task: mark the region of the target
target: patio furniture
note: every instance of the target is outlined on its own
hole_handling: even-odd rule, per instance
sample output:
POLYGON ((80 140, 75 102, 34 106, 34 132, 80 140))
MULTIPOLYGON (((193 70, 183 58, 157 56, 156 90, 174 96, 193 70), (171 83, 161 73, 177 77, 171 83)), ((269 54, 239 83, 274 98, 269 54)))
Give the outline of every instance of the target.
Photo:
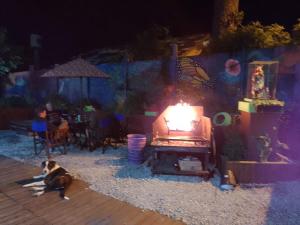
POLYGON ((111 147, 115 148, 117 147, 113 145, 112 136, 113 136, 112 131, 112 127, 111 129, 112 123, 112 122, 111 118, 104 118, 99 121, 99 135, 100 135, 98 140, 100 141, 100 145, 102 146, 102 153, 105 153, 105 151, 107 147, 111 147))
POLYGON ((48 158, 50 157, 50 153, 49 150, 51 149, 55 149, 55 148, 59 149, 62 154, 67 154, 67 147, 68 141, 67 141, 69 133, 68 130, 61 129, 53 130, 48 130, 47 122, 46 121, 38 120, 34 120, 32 123, 33 140, 34 146, 34 151, 35 155, 39 155, 44 149, 48 158))
POLYGON ((68 78, 75 78, 80 79, 80 99, 83 99, 84 95, 83 90, 83 78, 87 78, 87 83, 88 87, 87 88, 88 92, 86 97, 89 98, 90 92, 89 94, 90 87, 89 89, 90 84, 89 80, 91 77, 94 78, 101 78, 105 79, 110 78, 110 76, 101 70, 84 59, 78 58, 61 65, 59 65, 50 70, 49 70, 40 77, 57 78, 57 92, 59 89, 59 79, 68 78))
POLYGON ((73 140, 72 143, 79 146, 81 150, 82 149, 87 148, 91 151, 95 150, 96 146, 95 140, 96 130, 93 125, 92 119, 90 113, 84 112, 79 112, 70 117, 69 115, 69 121, 68 119, 71 135, 73 140))
POLYGON ((32 129, 33 134, 31 135, 33 136, 34 150, 35 155, 39 155, 42 151, 44 149, 46 150, 46 154, 49 155, 49 151, 47 147, 46 149, 46 136, 48 135, 47 132, 47 125, 45 121, 32 121, 31 127, 32 129))
POLYGON ((80 147, 80 149, 82 149, 86 147, 87 143, 87 137, 88 139, 86 132, 88 125, 88 121, 80 121, 72 120, 74 121, 69 121, 70 132, 72 137, 72 141, 71 142, 76 145, 80 147))
POLYGON ((125 143, 126 133, 125 128, 126 130, 125 123, 125 117, 122 115, 118 114, 114 114, 112 113, 105 117, 100 120, 98 126, 99 124, 99 134, 98 139, 100 142, 101 147, 102 145, 102 151, 104 154, 106 147, 111 147, 116 148, 118 143, 125 143))
POLYGON ((118 121, 120 125, 119 141, 122 143, 126 143, 128 131, 128 122, 126 116, 122 114, 114 113, 115 117, 118 121))
POLYGON ((100 112, 100 117, 96 112, 80 112, 73 115, 69 115, 68 120, 73 144, 78 145, 82 149, 86 148, 90 151, 94 151, 97 147, 101 147, 104 154, 107 147, 111 147, 116 148, 118 143, 126 143, 126 121, 124 116, 119 114, 111 114, 104 116, 100 112))

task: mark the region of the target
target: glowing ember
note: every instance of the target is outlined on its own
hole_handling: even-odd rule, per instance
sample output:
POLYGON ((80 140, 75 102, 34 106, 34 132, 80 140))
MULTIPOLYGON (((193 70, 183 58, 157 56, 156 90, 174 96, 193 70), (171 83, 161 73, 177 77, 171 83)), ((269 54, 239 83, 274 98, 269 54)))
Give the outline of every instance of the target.
POLYGON ((190 131, 192 131, 193 127, 193 122, 195 121, 196 117, 196 113, 193 108, 193 107, 186 103, 178 103, 177 105, 173 106, 171 111, 166 116, 166 122, 169 129, 170 130, 190 131))

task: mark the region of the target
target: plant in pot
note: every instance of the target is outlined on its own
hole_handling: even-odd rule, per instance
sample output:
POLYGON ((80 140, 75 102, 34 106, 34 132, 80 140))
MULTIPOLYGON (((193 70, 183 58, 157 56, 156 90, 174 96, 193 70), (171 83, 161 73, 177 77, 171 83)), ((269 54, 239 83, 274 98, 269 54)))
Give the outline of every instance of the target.
POLYGON ((260 162, 264 162, 268 161, 269 158, 271 153, 272 153, 272 142, 271 138, 268 133, 264 133, 266 134, 257 137, 257 149, 259 154, 259 158, 260 162))
MULTIPOLYGON (((286 158, 286 151, 289 150, 289 146, 286 144, 280 141, 276 138, 277 134, 272 138, 270 134, 266 132, 264 134, 257 137, 256 136, 257 144, 257 149, 259 154, 259 158, 260 162, 274 161, 278 160, 278 156, 286 158)), ((274 127, 273 126, 273 131, 276 132, 278 128, 274 127)))

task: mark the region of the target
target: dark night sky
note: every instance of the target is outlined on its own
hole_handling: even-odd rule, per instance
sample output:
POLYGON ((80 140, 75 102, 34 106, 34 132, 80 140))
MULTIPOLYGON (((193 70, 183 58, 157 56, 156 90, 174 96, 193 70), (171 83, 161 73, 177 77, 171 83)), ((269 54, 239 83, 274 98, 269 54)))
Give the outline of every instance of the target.
MULTIPOLYGON (((172 35, 177 36, 207 32, 210 32, 213 13, 213 0, 138 0, 122 0, 118 1, 114 0, 43 0, 6 0, 8 1, 1 0, 0 15, 0 25, 7 28, 9 32, 10 41, 25 46, 29 46, 29 37, 30 33, 36 33, 41 34, 43 38, 42 59, 44 63, 53 63, 61 61, 81 52, 85 52, 92 49, 108 46, 112 47, 132 42, 137 34, 146 28, 153 24, 160 24, 169 27, 172 35)), ((258 20, 265 24, 277 23, 282 24, 290 29, 300 15, 300 4, 295 0, 276 1, 256 0, 240 0, 240 10, 245 11, 245 22, 253 20, 258 20)))

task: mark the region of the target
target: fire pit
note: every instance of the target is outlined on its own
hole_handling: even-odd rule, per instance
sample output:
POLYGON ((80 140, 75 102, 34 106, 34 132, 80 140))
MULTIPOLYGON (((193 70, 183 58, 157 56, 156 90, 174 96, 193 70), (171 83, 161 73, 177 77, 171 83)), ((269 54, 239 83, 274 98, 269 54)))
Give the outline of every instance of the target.
POLYGON ((211 122, 210 118, 203 116, 203 106, 191 106, 185 103, 180 103, 173 106, 168 106, 164 111, 153 123, 153 139, 150 145, 154 147, 153 154, 152 173, 187 175, 196 175, 205 176, 209 175, 208 166, 209 156, 212 152, 211 151, 212 147, 211 122), (184 162, 186 164, 197 165, 199 166, 185 166, 185 168, 180 167, 178 162, 184 162))

